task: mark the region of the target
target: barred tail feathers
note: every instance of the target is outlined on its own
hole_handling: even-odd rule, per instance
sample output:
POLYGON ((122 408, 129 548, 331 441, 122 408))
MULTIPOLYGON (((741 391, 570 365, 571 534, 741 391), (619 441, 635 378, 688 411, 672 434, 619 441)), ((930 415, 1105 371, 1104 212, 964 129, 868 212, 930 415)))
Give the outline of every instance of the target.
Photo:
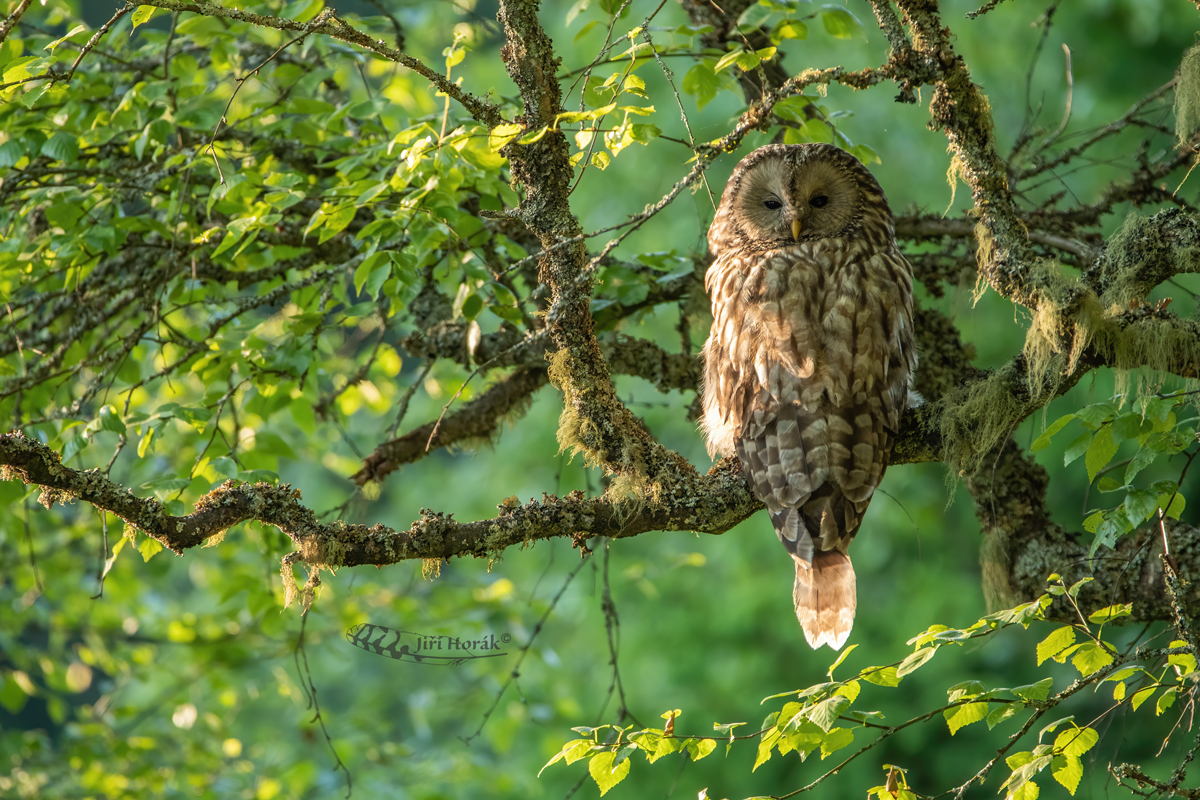
POLYGON ((816 550, 810 563, 795 557, 796 574, 793 598, 797 616, 810 646, 814 649, 826 644, 838 651, 845 643, 852 629, 856 611, 856 579, 851 562, 847 555, 837 550, 816 550))

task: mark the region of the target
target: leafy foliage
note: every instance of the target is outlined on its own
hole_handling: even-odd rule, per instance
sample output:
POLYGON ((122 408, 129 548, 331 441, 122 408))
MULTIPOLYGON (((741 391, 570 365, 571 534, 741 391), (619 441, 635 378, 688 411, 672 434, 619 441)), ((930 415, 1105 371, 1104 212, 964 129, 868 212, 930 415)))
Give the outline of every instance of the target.
MULTIPOLYGON (((1197 673, 1194 648, 1184 641, 1173 641, 1166 648, 1136 647, 1119 648, 1102 638, 1106 625, 1131 613, 1130 604, 1113 606, 1083 617, 1075 601, 1086 580, 1068 586, 1054 574, 1048 592, 1032 602, 987 615, 962 630, 937 624, 909 640, 915 652, 890 666, 865 666, 854 676, 835 682, 833 673, 857 646, 851 644, 828 670, 829 681, 764 699, 763 703, 794 697, 765 718, 758 733, 736 736, 735 729, 747 723, 714 724, 714 729, 727 736, 726 757, 737 743, 758 740, 754 771, 773 758, 795 753, 803 762, 819 751, 821 761, 855 744, 856 734, 875 737, 864 742, 804 789, 810 789, 900 731, 943 717, 952 737, 971 724, 986 721, 988 729, 1022 723, 992 760, 961 786, 947 790, 961 792, 977 781, 982 782, 1002 755, 1010 772, 1000 788, 1007 800, 1039 797, 1038 777, 1048 768, 1052 778, 1074 796, 1084 773, 1083 759, 1097 744, 1110 716, 1137 711, 1160 689, 1155 716, 1170 709, 1181 691, 1190 697, 1197 673), (1056 626, 1036 647, 1036 666, 1071 661, 1079 677, 1065 688, 1053 693, 1054 675, 1023 686, 987 688, 979 679, 960 682, 946 689, 947 702, 942 707, 898 723, 886 722, 882 712, 853 707, 886 689, 896 689, 931 660, 941 648, 975 646, 1008 628, 1049 622, 1046 613, 1057 599, 1075 611, 1075 622, 1056 626), (1075 715, 1060 717, 1042 726, 1032 749, 1009 752, 1044 716, 1087 688, 1093 692, 1112 682, 1114 705, 1086 724, 1077 723, 1075 715)), ((711 754, 722 737, 691 737, 665 729, 606 726, 572 729, 586 738, 569 740, 545 766, 588 758, 589 771, 603 794, 629 776, 631 754, 639 749, 649 765, 677 752, 694 761, 711 754)), ((918 797, 907 784, 906 769, 888 764, 891 785, 876 786, 869 791, 878 798, 918 797)), ((677 710, 663 714, 670 726, 681 712, 677 710)), ((927 797, 941 792, 926 786, 927 797)))
MULTIPOLYGON (((1119 499, 1116 505, 1091 511, 1083 523, 1084 528, 1095 535, 1089 555, 1094 555, 1100 546, 1112 548, 1119 537, 1135 530, 1145 522, 1168 517, 1179 520, 1186 506, 1185 496, 1180 491, 1180 480, 1156 480, 1142 489, 1133 485, 1137 476, 1161 458, 1173 456, 1190 448, 1197 440, 1194 392, 1180 392, 1137 398, 1134 409, 1121 412, 1119 396, 1111 402, 1093 404, 1058 418, 1033 442, 1032 449, 1036 451, 1049 445, 1053 436, 1077 420, 1085 429, 1066 448, 1063 464, 1068 465, 1083 456, 1089 480, 1101 493, 1116 494, 1119 499), (1116 464, 1111 463, 1126 442, 1134 452, 1132 457, 1116 464), (1123 479, 1119 480, 1109 475, 1124 466, 1123 479)), ((1182 471, 1186 473, 1189 458, 1182 471)))

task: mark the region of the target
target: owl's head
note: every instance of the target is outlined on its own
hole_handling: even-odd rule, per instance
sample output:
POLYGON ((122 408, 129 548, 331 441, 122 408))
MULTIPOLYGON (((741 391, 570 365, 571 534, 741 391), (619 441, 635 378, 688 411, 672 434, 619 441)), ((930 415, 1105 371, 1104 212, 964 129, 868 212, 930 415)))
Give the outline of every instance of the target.
POLYGON ((708 235, 710 249, 714 256, 731 249, 766 250, 797 243, 835 237, 854 237, 863 226, 865 211, 870 210, 873 222, 883 224, 889 237, 893 225, 891 213, 881 188, 871 173, 851 154, 831 144, 798 144, 794 145, 770 145, 755 150, 738 164, 730 178, 708 235))

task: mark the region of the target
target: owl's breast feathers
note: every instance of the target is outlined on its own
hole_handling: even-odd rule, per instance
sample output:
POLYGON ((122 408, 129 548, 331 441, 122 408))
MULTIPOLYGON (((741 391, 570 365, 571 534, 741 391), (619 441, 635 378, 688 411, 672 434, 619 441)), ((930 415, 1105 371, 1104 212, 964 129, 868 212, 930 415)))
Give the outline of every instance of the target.
POLYGON ((796 558, 812 563, 813 551, 845 551, 884 472, 906 400, 909 379, 916 361, 911 324, 911 275, 907 264, 893 246, 879 249, 873 241, 834 238, 756 253, 741 249, 720 254, 707 273, 706 285, 713 299, 714 324, 705 348, 704 421, 710 453, 739 456, 755 494, 767 505, 781 539, 796 558))

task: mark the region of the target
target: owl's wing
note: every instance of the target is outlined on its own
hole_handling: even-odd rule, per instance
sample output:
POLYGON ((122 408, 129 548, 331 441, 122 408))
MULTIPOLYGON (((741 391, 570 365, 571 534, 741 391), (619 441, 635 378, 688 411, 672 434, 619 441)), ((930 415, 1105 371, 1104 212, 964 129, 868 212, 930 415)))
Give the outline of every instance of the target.
POLYGON ((767 505, 781 541, 795 557, 811 564, 813 551, 845 551, 885 470, 907 396, 908 379, 915 363, 910 326, 911 300, 906 263, 894 250, 833 267, 787 251, 750 263, 736 262, 708 277, 716 311, 709 352, 727 357, 706 360, 712 376, 706 384, 706 421, 718 412, 754 491, 767 505))

